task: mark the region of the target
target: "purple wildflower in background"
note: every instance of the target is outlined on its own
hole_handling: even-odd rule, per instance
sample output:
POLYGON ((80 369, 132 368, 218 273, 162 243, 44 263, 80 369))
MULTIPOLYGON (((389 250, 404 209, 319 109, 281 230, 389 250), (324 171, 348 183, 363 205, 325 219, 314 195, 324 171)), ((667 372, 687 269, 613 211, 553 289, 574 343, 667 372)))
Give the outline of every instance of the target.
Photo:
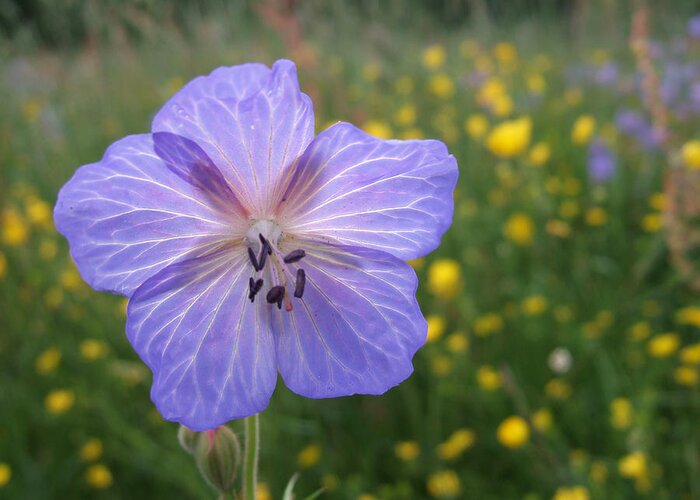
POLYGON ((590 142, 588 150, 588 155, 587 164, 589 177, 596 182, 606 182, 611 179, 615 172, 616 166, 616 160, 614 155, 601 138, 597 138, 590 142))
POLYGON ((81 167, 60 192, 55 210, 56 227, 69 240, 72 255, 84 279, 95 289, 128 295, 127 337, 153 373, 152 399, 163 416, 195 430, 208 430, 228 421, 258 413, 268 405, 279 372, 288 388, 301 395, 313 398, 382 393, 406 379, 412 371, 412 356, 426 340, 427 327, 415 297, 417 277, 405 260, 417 258, 436 248, 451 222, 458 166, 442 142, 431 140, 379 140, 346 123, 338 123, 314 137, 314 113, 309 97, 299 91, 295 65, 282 59, 271 67, 249 64, 217 69, 208 76, 196 78, 168 101, 152 121, 152 134, 132 135, 111 144, 101 161, 81 167))
POLYGON ((627 109, 620 109, 615 116, 615 124, 618 130, 623 134, 634 139, 644 150, 651 151, 658 148, 661 143, 661 138, 644 115, 638 111, 627 109))
POLYGON ((690 18, 688 22, 687 29, 688 34, 690 38, 695 39, 700 39, 700 15, 697 15, 690 18))

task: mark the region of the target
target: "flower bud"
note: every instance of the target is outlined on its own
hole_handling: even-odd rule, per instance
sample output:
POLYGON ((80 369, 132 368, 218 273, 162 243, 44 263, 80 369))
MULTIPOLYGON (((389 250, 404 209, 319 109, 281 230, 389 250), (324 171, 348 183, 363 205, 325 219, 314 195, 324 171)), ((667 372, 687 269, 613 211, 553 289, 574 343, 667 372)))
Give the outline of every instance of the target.
POLYGON ((221 492, 230 492, 237 474, 241 454, 239 440, 231 429, 225 426, 221 426, 214 430, 202 433, 196 441, 194 454, 197 465, 204 478, 216 489, 221 492))
POLYGON ((197 442, 198 434, 197 432, 193 431, 186 427, 181 425, 179 429, 178 428, 177 438, 180 445, 185 451, 191 454, 194 453, 195 447, 197 442))

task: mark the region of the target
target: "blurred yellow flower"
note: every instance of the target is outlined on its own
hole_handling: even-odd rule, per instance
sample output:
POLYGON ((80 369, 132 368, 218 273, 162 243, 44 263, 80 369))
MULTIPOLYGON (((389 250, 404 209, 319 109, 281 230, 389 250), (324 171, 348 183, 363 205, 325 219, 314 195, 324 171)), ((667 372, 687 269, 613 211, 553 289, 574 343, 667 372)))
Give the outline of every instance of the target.
POLYGON ((500 158, 512 158, 521 154, 528 148, 530 142, 532 127, 532 123, 529 117, 523 117, 516 119, 503 122, 493 127, 488 136, 486 142, 488 149, 496 156, 500 158))
POLYGON ((443 46, 438 44, 434 44, 425 48, 422 53, 422 62, 425 67, 429 69, 436 69, 442 66, 446 59, 446 52, 443 46))
POLYGON ((572 390, 570 385, 564 380, 558 378, 554 378, 548 382, 545 386, 545 392, 547 396, 553 399, 560 400, 568 399, 570 397, 572 390))
POLYGON ((592 115, 583 115, 576 119, 573 125, 571 135, 571 139, 574 144, 582 145, 589 142, 596 129, 596 122, 592 115))
POLYGON ((449 299, 458 294, 462 286, 462 274, 460 265, 457 261, 449 259, 438 259, 431 264, 427 272, 427 281, 429 291, 440 299, 449 299))
POLYGON ((607 212, 603 208, 599 207, 592 207, 586 212, 585 217, 586 223, 591 226, 600 226, 604 225, 607 221, 608 217, 607 212))
POLYGON ((548 302, 546 298, 542 295, 536 294, 525 298, 521 304, 521 309, 525 315, 532 316, 539 315, 546 311, 548 306, 548 302))
POLYGON ((576 200, 563 200, 559 207, 559 215, 563 218, 568 219, 572 219, 579 215, 580 211, 580 206, 576 200))
POLYGON ((10 466, 6 463, 0 461, 0 488, 1 488, 8 484, 10 480, 12 475, 12 471, 10 466))
POLYGON ((507 90, 503 81, 496 77, 491 77, 483 83, 483 84, 480 88, 476 98, 478 103, 485 106, 489 106, 498 98, 507 94, 507 90))
POLYGON ((648 201, 650 208, 651 208, 657 211, 662 211, 666 208, 667 202, 666 195, 662 192, 658 192, 660 193, 655 193, 650 196, 648 201))
POLYGON ((61 272, 59 280, 64 289, 71 291, 74 291, 82 287, 84 283, 79 273, 75 267, 71 265, 69 268, 61 272))
POLYGON ((700 364, 700 343, 696 343, 687 346, 683 348, 680 352, 680 358, 683 363, 687 364, 696 365, 700 364))
POLYGON ((308 445, 301 450, 297 455, 297 463, 301 468, 305 469, 310 468, 317 464, 321 457, 321 447, 317 444, 313 443, 308 445))
POLYGON ((459 46, 459 51, 463 58, 470 58, 476 56, 479 52, 480 49, 479 44, 477 41, 470 39, 466 39, 461 42, 459 46))
POLYGON ((653 337, 647 344, 648 351, 651 356, 658 358, 666 358, 674 354, 677 350, 680 344, 680 339, 676 333, 669 332, 669 333, 660 334, 653 337))
POLYGON ((645 215, 642 219, 641 225, 644 231, 652 233, 657 232, 663 227, 663 219, 659 213, 650 213, 645 215))
POLYGON ((562 191, 565 195, 573 197, 580 193, 582 187, 581 182, 579 179, 572 177, 567 177, 563 180, 562 191))
POLYGON ((107 345, 102 341, 94 339, 87 339, 82 341, 80 345, 80 351, 81 357, 87 361, 95 361, 104 357, 107 351, 107 345))
POLYGON ((0 253, 0 279, 4 278, 6 276, 7 270, 7 260, 5 256, 1 251, 0 253))
POLYGON ((494 116, 501 118, 507 117, 512 113, 514 108, 514 104, 512 99, 509 95, 505 94, 496 97, 490 104, 490 108, 494 116))
POLYGON ((42 228, 48 228, 52 226, 53 222, 51 206, 46 202, 35 196, 28 196, 25 203, 27 219, 32 224, 42 228))
POLYGON ((420 452, 420 447, 417 442, 413 441, 401 441, 395 445, 394 450, 396 457, 403 461, 410 461, 415 460, 419 456, 420 452))
POLYGON ((486 391, 495 391, 501 387, 501 374, 490 365, 484 365, 479 367, 476 374, 477 382, 482 389, 486 391))
POLYGON ((368 134, 381 139, 389 139, 393 137, 393 133, 389 125, 385 122, 378 120, 369 120, 363 125, 363 130, 368 134))
POLYGON ((698 372, 695 367, 687 366, 679 366, 674 372, 674 378, 678 384, 689 386, 693 386, 697 385, 698 381, 698 372))
POLYGON ((431 77, 428 83, 429 91, 438 98, 446 99, 454 95, 455 88, 453 80, 445 73, 439 73, 432 76, 431 77))
POLYGON ((401 133, 400 138, 405 140, 409 140, 422 139, 425 137, 424 133, 419 128, 415 127, 410 128, 405 130, 401 133))
POLYGON ((364 79, 368 82, 376 82, 381 75, 381 66, 378 64, 373 62, 365 65, 362 70, 362 75, 364 79))
POLYGON ((41 114, 43 106, 43 103, 40 99, 34 98, 25 101, 22 106, 22 114, 25 120, 29 123, 34 123, 38 119, 41 114))
POLYGON ((495 59, 499 62, 503 64, 510 64, 516 61, 517 57, 517 50, 513 44, 506 42, 500 42, 494 46, 493 51, 493 55, 495 59))
POLYGON ((473 326, 474 332, 477 336, 485 337, 501 331, 504 326, 504 322, 501 316, 495 313, 487 313, 476 318, 473 326))
POLYGON ((441 316, 432 314, 434 315, 428 315, 426 319, 428 328, 427 338, 427 342, 433 342, 441 338, 445 330, 445 326, 446 326, 444 318, 441 316))
POLYGON ((111 472, 104 464, 95 464, 88 467, 85 474, 85 479, 89 486, 96 489, 105 489, 111 486, 113 482, 113 477, 111 472))
POLYGON ((590 470, 590 475, 591 481, 598 484, 602 484, 606 480, 608 473, 608 469, 605 463, 599 460, 595 460, 591 465, 590 470))
POLYGON ((568 238, 571 234, 571 229, 570 225, 566 222, 561 220, 556 219, 552 219, 547 222, 545 226, 546 232, 552 236, 563 238, 568 238))
POLYGON ((486 133, 489 127, 489 123, 487 119, 484 115, 480 114, 472 114, 467 117, 464 124, 464 129, 467 134, 473 139, 478 140, 482 138, 486 133))
POLYGON ((546 89, 546 82, 544 78, 541 74, 530 74, 527 78, 526 82, 528 90, 532 93, 538 95, 543 93, 546 89))
POLYGON ((50 309, 57 309, 63 302, 63 293, 61 289, 57 287, 50 287, 44 295, 44 299, 46 306, 50 309))
POLYGON ((647 475, 647 462, 646 455, 640 451, 636 451, 625 456, 618 461, 618 468, 619 472, 622 477, 631 478, 639 478, 647 475))
POLYGON ((694 170, 700 169, 700 140, 691 140, 684 144, 681 150, 681 155, 684 163, 687 168, 694 170))
POLYGON ((425 258, 421 257, 419 258, 413 259, 406 262, 411 266, 411 267, 417 271, 423 268, 423 267, 425 263, 425 258))
POLYGON ((440 354, 434 356, 431 360, 431 370, 436 376, 443 377, 449 375, 452 371, 454 366, 453 362, 451 358, 445 355, 440 354))
POLYGON ((83 444, 79 452, 80 458, 84 461, 89 462, 97 460, 102 456, 103 446, 101 440, 95 438, 91 438, 83 444))
POLYGON ((506 221, 503 228, 504 235, 511 241, 520 246, 528 246, 532 244, 534 236, 534 224, 532 218, 524 213, 520 212, 511 215, 506 221))
POLYGON ((570 306, 565 305, 561 305, 554 308, 553 312, 555 320, 560 323, 566 323, 570 321, 573 317, 573 312, 570 306))
POLYGON ((564 102, 570 107, 574 107, 580 104, 583 98, 583 91, 579 88, 571 88, 566 91, 564 95, 564 102))
POLYGON ((394 120, 397 125, 404 127, 413 126, 416 120, 416 111, 415 107, 411 104, 404 104, 397 110, 394 116, 394 120))
POLYGON ((46 397, 44 401, 46 409, 51 413, 58 415, 67 412, 74 405, 75 399, 75 395, 73 391, 65 389, 59 389, 51 391, 46 397))
POLYGON ((589 500, 590 496, 587 488, 583 486, 572 486, 568 487, 561 487, 556 490, 552 500, 589 500))
POLYGON ((460 332, 456 332, 446 337, 446 344, 448 349, 452 352, 456 354, 463 354, 468 350, 469 346, 469 340, 466 334, 460 332))
POLYGON ((645 321, 641 321, 634 324, 630 327, 628 331, 630 338, 634 341, 640 341, 646 339, 651 333, 651 327, 649 323, 645 321))
POLYGON ((528 158, 531 165, 538 167, 545 165, 549 159, 551 154, 551 150, 548 144, 543 142, 539 142, 532 146, 532 148, 530 149, 528 158))
POLYGON ((619 430, 625 430, 630 428, 632 424, 634 416, 634 410, 630 401, 625 398, 615 398, 610 405, 610 410, 611 414, 610 419, 612 427, 619 430))
POLYGON ((27 225, 18 212, 13 209, 5 209, 2 214, 2 217, 0 218, 2 231, 2 241, 8 246, 19 246, 26 242, 28 235, 28 229, 27 225))
POLYGON ((475 441, 475 433, 470 429, 464 428, 456 431, 444 442, 439 445, 436 450, 437 456, 443 460, 452 460, 462 455, 467 449, 471 448, 475 441))
POLYGON ((60 350, 54 346, 43 351, 35 360, 35 369, 38 374, 42 375, 46 375, 56 370, 60 363, 62 355, 60 350))
POLYGON ((497 437, 500 443, 504 446, 513 449, 520 448, 528 442, 530 437, 530 430, 526 421, 521 416, 510 416, 500 423, 497 430, 497 437))
POLYGON ((54 259, 57 253, 58 249, 56 242, 53 240, 46 239, 40 242, 39 249, 39 254, 41 258, 47 261, 50 261, 54 259))
POLYGON ((430 495, 435 498, 445 498, 456 497, 461 491, 461 484, 459 478, 455 472, 451 470, 445 470, 443 471, 435 472, 428 477, 427 484, 427 488, 430 495))
POLYGON ((541 432, 544 432, 551 428, 553 419, 552 415, 550 410, 546 408, 541 408, 534 412, 532 416, 532 424, 534 428, 541 432))
POLYGON ((700 307, 694 306, 689 306, 681 309, 677 311, 675 319, 679 324, 684 325, 690 325, 695 327, 700 328, 700 307))
POLYGON ((270 491, 269 487, 266 483, 262 482, 258 482, 256 485, 256 500, 272 500, 272 495, 270 491))

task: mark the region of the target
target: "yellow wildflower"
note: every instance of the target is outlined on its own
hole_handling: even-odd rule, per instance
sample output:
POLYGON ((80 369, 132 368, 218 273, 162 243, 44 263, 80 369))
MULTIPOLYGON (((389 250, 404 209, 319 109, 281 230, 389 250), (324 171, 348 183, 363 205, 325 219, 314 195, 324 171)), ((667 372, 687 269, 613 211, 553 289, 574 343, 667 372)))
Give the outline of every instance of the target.
POLYGON ((0 461, 0 488, 4 487, 10 480, 12 475, 12 471, 10 466, 6 463, 0 461))
POLYGON ((575 200, 563 200, 559 207, 559 213, 562 218, 568 219, 572 219, 576 217, 580 212, 580 208, 578 202, 575 200))
POLYGON ((648 201, 650 208, 651 208, 657 211, 662 211, 666 208, 667 202, 665 193, 659 192, 651 195, 648 201))
POLYGON ((456 497, 461 491, 461 484, 459 478, 455 472, 451 470, 445 470, 443 471, 435 472, 428 477, 427 484, 427 488, 430 495, 435 498, 445 498, 456 497))
POLYGON ((45 350, 39 355, 35 361, 35 369, 38 374, 42 375, 46 375, 56 370, 60 363, 62 355, 60 350, 54 346, 45 350))
POLYGON ((639 478, 645 476, 647 473, 647 463, 646 456, 642 451, 638 451, 629 454, 619 460, 618 465, 618 469, 621 476, 629 478, 639 478))
POLYGON ((77 290, 83 286, 83 281, 79 273, 75 267, 71 265, 69 268, 61 272, 60 277, 60 282, 64 289, 71 291, 77 290))
POLYGON ((429 89, 432 94, 439 98, 447 99, 454 95, 455 88, 453 80, 445 73, 438 73, 431 77, 428 84, 429 89))
POLYGON ((494 98, 490 105, 492 113, 497 117, 501 118, 509 116, 513 112, 514 104, 512 99, 509 95, 505 94, 494 98))
POLYGON ((666 358, 674 354, 677 350, 680 344, 680 337, 675 333, 670 332, 668 333, 660 334, 653 337, 647 344, 648 351, 651 356, 658 358, 666 358))
POLYGON ((477 317, 473 325, 474 333, 478 336, 484 337, 501 331, 504 326, 504 322, 501 316, 495 313, 488 313, 481 316, 477 317))
POLYGON ((505 236, 519 246, 528 246, 532 244, 534 235, 534 224, 532 218, 527 214, 519 212, 512 215, 505 222, 503 229, 505 236))
POLYGON ((646 339, 651 333, 651 327, 649 323, 645 321, 641 321, 634 324, 630 327, 628 331, 630 338, 634 341, 640 341, 646 339))
POLYGON ((501 387, 501 374, 490 365, 482 365, 477 371, 476 375, 479 386, 486 391, 494 391, 501 387))
POLYGON ((419 456, 420 452, 420 447, 417 442, 413 441, 401 441, 395 445, 394 450, 396 457, 403 461, 413 461, 419 456))
POLYGON ((107 348, 106 344, 102 341, 94 339, 87 339, 82 341, 80 345, 80 353, 83 359, 90 361, 94 361, 102 358, 106 355, 107 348))
POLYGON ((5 256, 1 251, 0 253, 0 279, 4 278, 6 276, 7 270, 7 260, 5 256))
POLYGON ((381 66, 378 64, 373 62, 365 65, 362 69, 362 75, 364 79, 368 82, 376 82, 381 75, 381 66))
POLYGON ((479 90, 476 100, 479 104, 489 106, 498 98, 508 93, 505 84, 498 77, 492 77, 485 81, 479 90))
POLYGON ((525 315, 532 316, 539 315, 546 311, 548 304, 547 300, 543 295, 536 294, 528 297, 523 300, 521 306, 522 310, 525 315))
POLYGON ((80 457, 83 461, 90 462, 97 460, 102 456, 103 446, 101 440, 95 438, 91 438, 83 444, 79 452, 80 457))
POLYGON ((2 230, 2 241, 8 246, 19 246, 26 242, 28 235, 28 229, 27 225, 18 212, 13 209, 5 209, 2 214, 0 227, 2 230))
POLYGON ((443 317, 438 315, 429 315, 426 319, 428 327, 427 340, 429 342, 433 342, 441 338, 444 332, 445 328, 445 321, 443 317))
POLYGON ((92 487, 96 489, 105 489, 111 486, 113 482, 113 477, 110 470, 104 464, 95 464, 88 467, 85 476, 86 482, 92 487))
POLYGON ((51 227, 52 223, 52 211, 50 205, 36 196, 29 196, 26 201, 26 210, 27 218, 30 223, 43 228, 51 227))
POLYGON ((552 219, 546 222, 545 228, 546 232, 552 236, 555 236, 561 238, 568 238, 571 234, 571 229, 570 225, 566 222, 558 219, 552 219))
POLYGON ((526 421, 521 416, 510 416, 500 423, 497 430, 497 438, 502 445, 512 449, 519 448, 526 444, 529 440, 530 434, 530 430, 526 421))
POLYGON ((494 46, 493 51, 493 55, 496 60, 503 64, 511 64, 517 60, 517 50, 513 44, 506 42, 500 42, 494 46))
POLYGON ((438 44, 434 44, 424 49, 422 55, 422 59, 423 65, 427 68, 432 70, 441 67, 444 63, 446 59, 446 52, 443 46, 438 44))
POLYGON ((550 429, 552 424, 553 418, 550 410, 546 408, 541 408, 534 412, 532 416, 532 424, 534 428, 541 432, 545 432, 546 430, 550 429))
POLYGON ((368 134, 376 137, 382 139, 389 139, 393 136, 393 132, 387 123, 382 121, 376 120, 369 120, 363 125, 363 130, 368 134))
POLYGON ((593 461, 590 468, 590 475, 591 481, 598 484, 602 484, 606 480, 608 473, 608 469, 605 463, 601 461, 593 461))
POLYGON ((539 142, 532 146, 530 150, 528 158, 531 165, 538 167, 545 165, 549 159, 551 154, 551 150, 548 144, 543 142, 539 142))
POLYGON ((444 460, 452 460, 460 456, 468 449, 472 446, 475 441, 475 433, 470 429, 464 428, 456 431, 444 442, 439 445, 436 450, 438 457, 444 460))
POLYGON ((572 143, 580 145, 585 144, 589 142, 596 128, 596 120, 590 115, 581 115, 573 124, 571 135, 572 143))
POLYGON ((610 403, 611 421, 612 427, 619 430, 627 430, 632 424, 634 414, 634 410, 629 400, 625 398, 616 398, 610 403))
POLYGON ((321 447, 317 444, 313 443, 308 445, 301 450, 297 455, 297 463, 301 468, 305 469, 310 468, 317 464, 321 457, 321 447))
POLYGON ((679 366, 674 372, 674 378, 676 382, 682 385, 689 386, 695 386, 698 382, 698 372, 695 367, 687 366, 679 366))
POLYGON ((683 348, 680 352, 680 358, 683 363, 692 365, 696 365, 700 364, 700 343, 696 343, 687 346, 683 348))
POLYGON ((437 297, 443 299, 449 299, 454 297, 460 290, 462 286, 462 278, 461 267, 457 261, 449 259, 438 259, 432 263, 428 269, 427 275, 428 289, 437 297))
POLYGON ((547 396, 553 399, 560 400, 568 399, 570 396, 572 391, 571 387, 567 382, 563 380, 558 378, 554 378, 548 382, 545 386, 545 392, 547 396))
POLYGON ((694 326, 700 328, 700 307, 694 306, 689 306, 679 310, 676 314, 676 320, 679 324, 684 325, 689 325, 694 326))
POLYGON ((272 495, 268 485, 263 482, 258 482, 256 485, 256 500, 272 500, 272 495))
POLYGON ((500 158, 512 158, 517 156, 526 150, 530 142, 532 127, 532 123, 529 117, 523 117, 518 119, 503 122, 495 126, 488 135, 486 142, 488 149, 495 155, 500 158))
POLYGON ((421 257, 414 259, 407 261, 407 262, 411 267, 417 271, 423 268, 423 267, 425 263, 425 258, 421 257))
POLYGON ((404 104, 397 110, 394 116, 394 120, 397 125, 405 127, 414 125, 416 118, 416 111, 415 107, 411 104, 404 104))
POLYGON ((528 90, 532 93, 538 95, 543 93, 546 89, 546 82, 544 78, 541 74, 532 74, 527 77, 526 82, 528 90))
POLYGON ((73 391, 65 389, 58 389, 50 392, 46 397, 44 402, 46 408, 50 413, 58 415, 67 412, 74 404, 75 400, 75 396, 73 391))
POLYGON ((645 215, 642 219, 641 225, 644 231, 652 233, 657 232, 663 227, 663 220, 660 213, 650 213, 645 215))
POLYGON ((481 139, 486 133, 489 127, 489 123, 487 119, 484 115, 480 114, 472 114, 465 119, 464 128, 465 132, 472 138, 476 140, 481 139))
POLYGON ((459 332, 455 332, 446 338, 446 344, 448 349, 452 352, 456 354, 460 354, 464 353, 468 350, 469 346, 469 340, 467 336, 463 333, 459 332))
POLYGON ((573 486, 569 487, 561 487, 556 490, 552 500, 589 500, 590 496, 587 488, 583 486, 573 486))
POLYGON ((54 259, 57 253, 58 248, 56 242, 53 240, 46 239, 40 242, 39 249, 39 254, 41 258, 47 261, 50 261, 54 259))
POLYGON ((691 140, 684 144, 681 150, 681 154, 683 161, 687 168, 694 170, 700 169, 700 140, 691 140))
POLYGON ((601 226, 606 223, 608 218, 607 213, 603 208, 599 207, 592 207, 586 212, 585 219, 587 224, 591 226, 601 226))
POLYGON ((436 376, 443 377, 448 375, 452 372, 454 364, 451 358, 445 355, 435 355, 431 361, 431 370, 436 376))

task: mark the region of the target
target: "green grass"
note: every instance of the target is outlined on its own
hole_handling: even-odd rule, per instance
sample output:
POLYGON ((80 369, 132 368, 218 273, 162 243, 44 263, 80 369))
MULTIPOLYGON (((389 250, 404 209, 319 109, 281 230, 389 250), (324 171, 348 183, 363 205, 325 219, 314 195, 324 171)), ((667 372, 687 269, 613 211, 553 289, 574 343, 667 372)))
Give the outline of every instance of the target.
MULTIPOLYGON (((643 217, 659 211, 649 206, 649 197, 663 191, 663 180, 670 167, 664 152, 646 153, 622 136, 613 141, 619 170, 610 182, 596 187, 586 176, 586 146, 571 144, 570 127, 581 114, 593 114, 604 136, 622 100, 610 90, 565 79, 566 65, 590 63, 599 48, 620 63, 623 75, 635 68, 623 32, 565 40, 563 30, 533 19, 508 29, 457 29, 445 33, 427 21, 416 32, 376 17, 366 23, 348 12, 344 20, 301 12, 314 63, 299 66, 302 87, 314 98, 318 129, 335 120, 383 122, 397 136, 417 133, 445 140, 461 166, 454 221, 440 248, 416 266, 421 283, 418 294, 424 314, 444 319, 445 333, 416 354, 414 376, 384 396, 307 401, 280 385, 262 418, 261 478, 277 498, 298 466, 297 453, 310 443, 321 446, 321 461, 303 471, 297 490, 307 495, 323 484, 336 486, 325 498, 355 499, 364 492, 383 499, 428 498, 428 479, 435 471, 454 470, 462 486, 457 498, 549 498, 563 485, 585 485, 593 498, 675 498, 700 496, 698 478, 700 397, 696 385, 678 384, 674 372, 682 364, 677 354, 661 359, 648 355, 647 339, 670 330, 680 335, 681 347, 696 343, 700 327, 678 323, 677 311, 700 303, 670 259, 664 231, 644 231, 643 217), (544 141, 551 147, 551 158, 542 168, 529 165, 526 152, 508 160, 499 159, 462 129, 467 116, 484 113, 466 76, 481 59, 493 62, 492 47, 501 40, 515 42, 519 59, 511 72, 493 65, 515 103, 512 116, 528 115, 533 121, 532 143, 544 141), (543 407, 552 414, 551 427, 533 434, 520 449, 505 448, 497 439, 496 428, 508 415, 530 417, 543 407), (430 266, 440 258, 458 261, 464 287, 451 299, 433 295, 426 284, 430 266), (473 430, 476 442, 453 461, 436 456, 436 447, 461 427, 473 430), (648 488, 618 473, 619 460, 636 450, 646 453, 648 488), (504 223, 515 213, 527 214, 533 225, 532 243, 520 247, 504 235, 504 223), (635 411, 628 428, 611 426, 611 401, 627 397, 635 411), (422 49, 436 42, 445 46, 448 61, 438 70, 427 70, 421 62, 422 49), (556 347, 566 347, 574 358, 570 372, 555 377, 546 360, 556 347), (431 94, 430 79, 444 71, 455 84, 455 95, 445 99, 431 94), (489 312, 500 316, 504 328, 486 337, 475 334, 475 322, 489 312), (501 387, 489 392, 477 383, 477 371, 486 364, 500 371, 501 387), (400 441, 416 441, 422 452, 408 463, 396 457, 394 447, 400 441), (416 108, 416 124, 397 125, 394 114, 406 103, 416 108), (528 315, 521 303, 533 295, 541 295, 547 304, 542 314, 528 315), (567 384, 572 394, 559 400, 544 389, 554 377, 567 384), (470 342, 465 354, 450 351, 448 336, 462 331, 470 342), (542 74, 548 88, 538 97, 527 90, 527 75, 542 74), (586 212, 592 207, 604 208, 608 220, 598 227, 586 222, 586 212), (571 233, 559 238, 546 229, 553 219, 565 222, 571 233), (650 337, 634 341, 629 329, 640 321, 649 326, 650 337), (481 48, 469 58, 459 52, 464 39, 479 40, 481 48), (567 105, 565 95, 574 86, 582 91, 581 103, 567 105), (579 213, 565 218, 559 213, 564 202, 578 206, 579 213), (402 95, 396 82, 411 80, 413 89, 402 95), (541 55, 551 60, 551 70, 541 71, 541 55)), ((16 245, 0 236, 0 252, 8 262, 0 282, 0 462, 10 465, 13 474, 0 493, 9 498, 203 498, 213 495, 175 439, 177 426, 161 420, 149 399, 150 375, 125 340, 123 299, 94 292, 76 281, 66 242, 39 216, 31 223, 31 206, 41 215, 41 201, 52 206, 59 188, 79 165, 97 161, 110 143, 125 135, 145 132, 156 109, 183 83, 218 66, 290 56, 280 34, 256 21, 228 16, 195 22, 186 36, 167 26, 153 26, 138 43, 122 41, 116 31, 92 48, 47 51, 28 44, 0 48, 0 210, 4 211, 2 232, 11 231, 7 213, 17 213, 28 237, 16 245), (114 483, 103 491, 92 488, 84 478, 90 464, 80 458, 80 449, 90 437, 102 440, 103 454, 97 461, 110 469, 114 483), (56 388, 72 391, 75 403, 57 415, 46 408, 45 397, 56 388), (89 362, 80 351, 85 339, 95 339, 107 346, 105 356, 89 362), (37 369, 37 358, 51 347, 61 352, 60 362, 46 374, 37 369)), ((675 147, 696 136, 698 122, 674 123, 675 147)), ((641 109, 638 95, 625 96, 624 105, 641 109)), ((669 17, 668 26, 683 27, 684 19, 669 17)), ((699 53, 693 46, 684 57, 691 62, 699 53)))

